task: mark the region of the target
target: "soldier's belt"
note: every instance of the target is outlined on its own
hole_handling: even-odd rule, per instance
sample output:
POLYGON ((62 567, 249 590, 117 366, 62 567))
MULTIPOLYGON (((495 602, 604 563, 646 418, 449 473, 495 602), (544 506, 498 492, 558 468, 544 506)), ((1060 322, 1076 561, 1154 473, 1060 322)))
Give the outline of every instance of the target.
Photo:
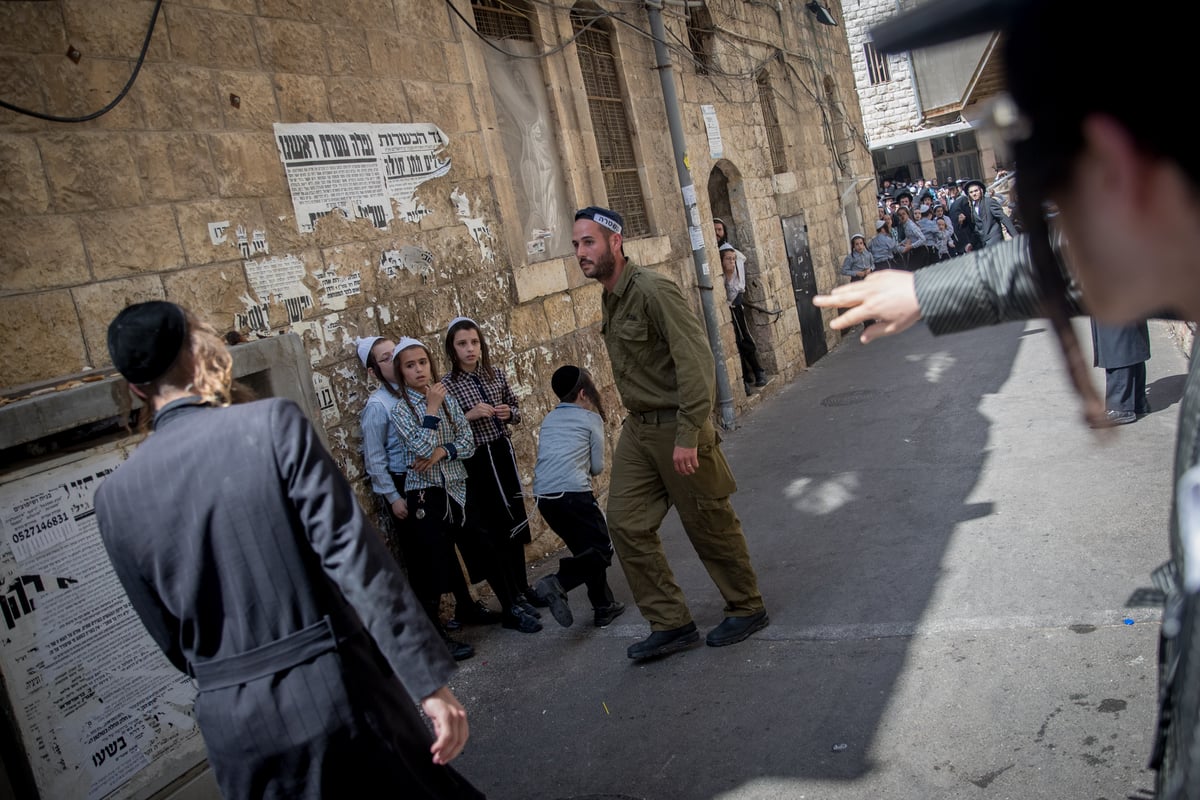
POLYGON ((676 421, 678 409, 658 409, 644 412, 631 412, 630 416, 645 424, 656 424, 672 423, 676 421))

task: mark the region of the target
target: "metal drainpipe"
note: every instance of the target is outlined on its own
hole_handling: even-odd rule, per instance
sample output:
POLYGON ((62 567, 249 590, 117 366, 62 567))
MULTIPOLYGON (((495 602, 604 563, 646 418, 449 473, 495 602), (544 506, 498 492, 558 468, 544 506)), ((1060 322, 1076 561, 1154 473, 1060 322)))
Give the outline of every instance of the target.
POLYGON ((709 342, 715 359, 717 389, 721 423, 726 430, 732 429, 734 425, 733 399, 726 368, 717 316, 713 302, 713 285, 701 230, 695 189, 687 160, 686 148, 673 75, 672 64, 665 43, 665 31, 661 13, 661 0, 649 0, 646 5, 653 38, 657 69, 659 73, 678 174, 688 225, 689 237, 709 342))

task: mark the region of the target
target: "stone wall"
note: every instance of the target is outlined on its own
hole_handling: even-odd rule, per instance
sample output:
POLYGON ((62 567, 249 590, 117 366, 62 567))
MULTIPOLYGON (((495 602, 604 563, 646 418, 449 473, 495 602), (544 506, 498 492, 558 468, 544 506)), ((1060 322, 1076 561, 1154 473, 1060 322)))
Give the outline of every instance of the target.
POLYGON ((898 11, 896 0, 848 0, 843 3, 846 32, 861 104, 862 120, 872 140, 884 139, 912 131, 921 120, 910 74, 910 63, 906 54, 885 56, 889 70, 890 80, 873 86, 870 81, 864 47, 869 40, 869 31, 875 26, 896 15, 898 11))
MULTIPOLYGON (((579 362, 593 371, 611 409, 619 406, 599 329, 601 287, 583 278, 569 252, 531 262, 508 222, 515 217, 480 41, 441 0, 175 0, 162 6, 140 75, 111 113, 73 125, 0 110, 0 213, 10 234, 0 253, 0 393, 13 398, 79 373, 110 369, 104 330, 116 311, 131 302, 164 297, 187 306, 221 331, 238 329, 252 338, 292 331, 303 336, 333 455, 365 496, 357 417, 371 387, 353 353, 355 336, 408 334, 424 338, 437 352, 449 319, 462 313, 479 320, 521 401, 525 420, 513 437, 523 478, 531 480, 538 423, 553 404, 548 377, 560 363, 579 362), (412 208, 399 208, 386 228, 332 214, 301 233, 272 127, 275 123, 432 124, 446 135, 449 172, 419 185, 412 208), (255 277, 269 258, 301 266, 296 284, 312 301, 292 307, 257 295, 255 277), (384 254, 413 248, 429 256, 425 268, 382 269, 384 254), (264 237, 266 251, 242 250, 237 229, 264 237), (348 281, 354 291, 326 292, 329 279, 348 281), (223 239, 210 228, 228 222, 223 239)), ((666 7, 681 113, 708 253, 716 253, 705 186, 718 161, 734 175, 736 241, 754 259, 752 297, 784 313, 755 320, 765 363, 788 381, 805 368, 779 217, 805 213, 820 288, 833 286, 846 246, 843 195, 856 178, 871 175, 844 28, 819 27, 802 5, 778 11, 766 4, 728 4, 710 9, 720 34, 713 44, 717 73, 700 76, 685 58, 686 27, 677 6, 666 7), (788 172, 773 174, 754 76, 760 68, 770 73, 785 142, 788 172), (700 105, 716 106, 726 147, 723 159, 711 159, 700 105)), ((147 0, 0 2, 0 97, 34 111, 65 117, 93 112, 115 97, 130 75, 155 5, 147 0)), ((653 233, 626 243, 632 258, 676 278, 700 308, 687 225, 651 42, 627 25, 612 25, 653 233)), ((577 206, 606 201, 577 57, 571 45, 542 59, 570 199, 577 206)), ((712 257, 725 362, 739 410, 747 406, 716 257, 712 257)), ((566 9, 533 4, 544 51, 552 50, 572 36, 566 9)), ((538 520, 532 556, 555 549, 538 520)), ((639 29, 649 30, 644 12, 620 7, 639 29)), ((456 9, 471 20, 470 3, 457 0, 456 9)), ((609 415, 614 442, 621 413, 609 415)))

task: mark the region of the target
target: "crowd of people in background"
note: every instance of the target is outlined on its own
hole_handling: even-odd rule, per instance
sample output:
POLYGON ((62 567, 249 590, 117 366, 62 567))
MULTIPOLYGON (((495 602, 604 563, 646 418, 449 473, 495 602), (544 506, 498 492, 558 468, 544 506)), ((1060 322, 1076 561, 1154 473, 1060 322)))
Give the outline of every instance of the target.
MULTIPOLYGON (((979 180, 949 180, 941 184, 920 178, 912 183, 894 183, 889 179, 882 180, 877 193, 877 218, 874 223, 874 233, 856 232, 850 240, 850 252, 843 262, 841 273, 855 281, 878 269, 897 269, 913 271, 1015 236, 1020 230, 1019 220, 1013 216, 1014 198, 1000 194, 979 180), (869 255, 870 267, 864 268, 869 255)), ((997 172, 998 184, 1009 175, 1003 169, 997 172)))

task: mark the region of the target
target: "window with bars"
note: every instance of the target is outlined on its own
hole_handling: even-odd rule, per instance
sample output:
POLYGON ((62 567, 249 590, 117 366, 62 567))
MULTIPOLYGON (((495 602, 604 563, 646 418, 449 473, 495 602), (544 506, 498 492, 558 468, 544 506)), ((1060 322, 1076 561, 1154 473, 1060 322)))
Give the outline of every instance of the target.
POLYGON ((864 44, 864 53, 871 85, 876 85, 890 81, 890 74, 886 55, 879 53, 870 41, 864 44))
POLYGON ((524 257, 531 262, 564 254, 570 251, 570 232, 571 204, 558 147, 557 126, 548 98, 532 10, 525 0, 471 0, 475 25, 481 36, 496 43, 497 47, 485 47, 482 51, 496 114, 496 130, 506 161, 524 244, 524 257))
POLYGON ((573 27, 578 36, 576 46, 594 134, 607 193, 607 205, 622 215, 625 221, 624 232, 627 238, 649 234, 650 230, 633 141, 633 133, 627 116, 623 94, 619 81, 616 59, 610 33, 594 21, 596 12, 577 8, 571 15, 573 27))
POLYGON ((472 9, 477 29, 481 35, 489 39, 503 40, 512 39, 533 42, 534 38, 528 15, 528 10, 525 4, 511 0, 472 0, 472 9))
POLYGON ((692 8, 690 4, 684 6, 687 17, 687 27, 690 50, 692 54, 694 66, 697 74, 705 75, 709 73, 711 62, 712 41, 714 28, 710 15, 705 7, 692 8))
POLYGON ((788 171, 786 162, 783 138, 774 100, 773 91, 768 74, 764 71, 760 73, 757 79, 759 99, 768 141, 773 170, 774 174, 784 173, 788 171))

